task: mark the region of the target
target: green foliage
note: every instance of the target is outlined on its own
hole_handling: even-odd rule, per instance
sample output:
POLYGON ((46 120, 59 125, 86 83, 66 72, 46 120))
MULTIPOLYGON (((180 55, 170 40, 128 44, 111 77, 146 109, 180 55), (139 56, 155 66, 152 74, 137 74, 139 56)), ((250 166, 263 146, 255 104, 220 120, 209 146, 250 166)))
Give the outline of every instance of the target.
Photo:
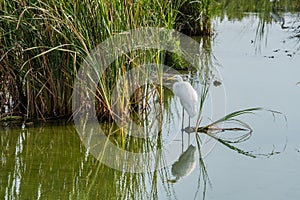
POLYGON ((191 35, 205 35, 203 36, 211 35, 213 34, 212 30, 211 17, 211 11, 213 8, 213 0, 198 0, 194 1, 184 1, 180 8, 179 9, 179 14, 176 20, 176 29, 186 34, 191 35))
MULTIPOLYGON (((264 30, 264 24, 273 22, 268 12, 276 8, 283 12, 287 10, 299 10, 298 0, 282 0, 273 4, 266 0, 238 0, 234 1, 224 0, 199 0, 195 1, 185 0, 166 0, 148 1, 116 0, 112 1, 104 0, 76 0, 72 1, 60 0, 55 1, 51 0, 10 0, 12 1, 0 1, 0 119, 9 115, 3 112, 8 101, 12 99, 14 104, 10 111, 9 116, 21 116, 46 120, 48 117, 70 116, 72 112, 71 107, 71 98, 74 79, 82 61, 99 43, 120 32, 141 27, 160 27, 168 29, 172 28, 193 35, 209 35, 200 39, 201 46, 204 50, 201 56, 201 69, 205 75, 209 70, 206 66, 211 65, 213 61, 213 55, 209 53, 211 46, 211 38, 213 31, 212 18, 219 16, 223 19, 226 14, 229 19, 241 19, 244 12, 260 12, 259 16, 262 20, 261 26, 258 27, 258 37, 264 30)), ((97 114, 109 118, 112 114, 108 102, 117 77, 124 74, 127 70, 147 62, 158 63, 164 63, 167 56, 167 65, 180 69, 185 69, 189 67, 183 59, 176 55, 170 54, 166 56, 164 52, 152 50, 145 52, 131 52, 121 57, 112 64, 101 79, 97 93, 97 114)), ((138 95, 133 98, 133 102, 137 102, 138 98, 145 95, 138 95)))
MULTIPOLYGON (((0 110, 4 111, 4 104, 8 99, 2 96, 6 93, 16 102, 12 112, 24 114, 26 118, 37 118, 45 120, 52 116, 71 115, 71 103, 72 85, 80 64, 90 51, 100 43, 114 34, 136 28, 154 26, 168 28, 172 28, 175 22, 178 6, 171 1, 141 1, 117 0, 113 1, 103 0, 96 1, 90 0, 76 0, 71 2, 63 0, 56 1, 50 0, 42 1, 15 0, 11 1, 1 1, 0 6, 0 69, 1 81, 11 80, 11 83, 2 88, 0 110)), ((98 97, 99 102, 97 110, 103 114, 109 109, 107 102, 109 98, 109 93, 116 76, 133 66, 137 66, 143 62, 149 60, 149 55, 134 52, 121 58, 111 66, 110 71, 106 72, 111 76, 103 78, 98 97)), ((164 57, 156 56, 156 63, 161 63, 164 57)), ((156 52, 151 52, 151 56, 153 56, 156 52)))

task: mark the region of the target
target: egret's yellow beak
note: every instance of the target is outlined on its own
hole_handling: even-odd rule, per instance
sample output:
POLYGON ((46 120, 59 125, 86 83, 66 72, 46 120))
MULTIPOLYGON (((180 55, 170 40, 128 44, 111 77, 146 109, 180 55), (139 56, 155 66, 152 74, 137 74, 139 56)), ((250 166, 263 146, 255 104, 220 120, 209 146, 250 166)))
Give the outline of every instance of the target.
POLYGON ((166 79, 167 80, 175 80, 175 75, 173 76, 166 79))

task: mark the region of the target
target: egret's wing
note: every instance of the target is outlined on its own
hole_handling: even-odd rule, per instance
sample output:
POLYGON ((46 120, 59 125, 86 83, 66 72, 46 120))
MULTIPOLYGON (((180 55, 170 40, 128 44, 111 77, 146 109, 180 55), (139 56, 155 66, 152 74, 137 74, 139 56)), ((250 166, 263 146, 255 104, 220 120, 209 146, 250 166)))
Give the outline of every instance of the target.
POLYGON ((181 103, 184 108, 188 113, 191 118, 197 114, 198 97, 197 93, 190 83, 186 82, 178 82, 173 85, 173 90, 174 94, 180 98, 181 103))

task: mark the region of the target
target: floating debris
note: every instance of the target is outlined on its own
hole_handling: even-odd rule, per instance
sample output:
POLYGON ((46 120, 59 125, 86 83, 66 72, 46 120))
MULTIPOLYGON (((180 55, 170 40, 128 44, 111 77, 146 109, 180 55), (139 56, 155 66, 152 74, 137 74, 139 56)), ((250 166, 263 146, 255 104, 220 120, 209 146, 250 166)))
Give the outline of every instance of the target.
POLYGON ((221 85, 223 83, 221 81, 215 80, 214 79, 213 84, 216 88, 217 87, 221 85))
POLYGON ((265 56, 263 57, 270 58, 274 59, 276 57, 274 56, 265 56))

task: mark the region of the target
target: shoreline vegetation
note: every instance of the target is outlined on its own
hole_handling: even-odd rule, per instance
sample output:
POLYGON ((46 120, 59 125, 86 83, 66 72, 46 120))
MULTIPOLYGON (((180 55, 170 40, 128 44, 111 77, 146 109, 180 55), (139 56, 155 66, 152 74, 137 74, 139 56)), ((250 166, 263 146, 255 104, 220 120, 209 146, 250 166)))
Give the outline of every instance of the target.
MULTIPOLYGON (((0 40, 1 50, 0 75, 1 87, 0 104, 1 114, 0 119, 3 121, 20 118, 46 121, 50 118, 70 118, 72 111, 71 103, 73 84, 77 72, 83 59, 100 43, 106 39, 120 32, 143 27, 162 27, 167 29, 178 28, 177 16, 181 7, 188 1, 158 1, 154 2, 144 1, 117 0, 113 1, 95 1, 89 0, 69 2, 64 0, 56 1, 51 0, 34 2, 30 1, 15 0, 8 2, 2 2, 0 6, 0 12, 1 36, 0 40)), ((137 52, 131 52, 127 55, 119 59, 110 67, 108 72, 110 76, 104 77, 102 81, 109 91, 112 87, 118 74, 124 74, 127 70, 144 62, 151 60, 156 63, 163 63, 163 57, 159 56, 154 59, 150 58, 158 52, 150 51, 148 55, 137 52)), ((102 99, 109 99, 108 93, 100 91, 97 98, 98 100, 97 115, 102 117, 102 121, 110 118, 109 106, 102 99)), ((198 1, 195 6, 201 6, 205 1, 198 1)), ((180 23, 184 23, 182 18, 185 14, 181 13, 180 23)), ((196 12, 200 13, 200 7, 196 12)))
MULTIPOLYGON (((150 1, 116 0, 112 1, 104 0, 97 1, 91 0, 72 1, 62 0, 55 1, 49 0, 41 1, 13 0, 11 1, 1 1, 0 6, 0 122, 15 121, 26 122, 36 120, 45 122, 54 119, 71 119, 72 113, 72 89, 76 74, 84 58, 100 43, 112 36, 123 31, 145 27, 159 27, 169 29, 174 29, 190 36, 196 36, 206 40, 201 47, 210 52, 210 46, 214 33, 212 21, 217 16, 222 19, 225 15, 230 19, 241 19, 244 12, 259 12, 267 15, 274 7, 278 7, 280 12, 284 12, 283 8, 288 6, 290 10, 300 10, 298 1, 289 1, 285 0, 273 3, 268 0, 242 0, 238 1, 210 0, 189 1, 185 0, 166 0, 150 1)), ((131 52, 114 62, 101 80, 108 90, 112 89, 118 75, 123 74, 130 69, 150 61, 154 63, 173 63, 176 69, 180 67, 184 70, 188 66, 182 65, 182 59, 156 50, 149 50, 149 52, 131 52)), ((99 88, 97 95, 97 106, 96 111, 101 121, 106 121, 112 118, 109 106, 104 99, 110 99, 109 92, 105 92, 99 88)), ((138 99, 145 94, 135 94, 131 103, 132 109, 140 110, 138 99)), ((262 15, 262 20, 267 19, 266 23, 271 23, 271 18, 266 18, 262 15)), ((213 55, 205 57, 205 59, 212 59, 213 55)), ((158 97, 162 91, 156 90, 158 97)), ((212 66, 201 66, 198 68, 206 68, 212 66)), ((202 61, 204 63, 213 63, 202 61)))

